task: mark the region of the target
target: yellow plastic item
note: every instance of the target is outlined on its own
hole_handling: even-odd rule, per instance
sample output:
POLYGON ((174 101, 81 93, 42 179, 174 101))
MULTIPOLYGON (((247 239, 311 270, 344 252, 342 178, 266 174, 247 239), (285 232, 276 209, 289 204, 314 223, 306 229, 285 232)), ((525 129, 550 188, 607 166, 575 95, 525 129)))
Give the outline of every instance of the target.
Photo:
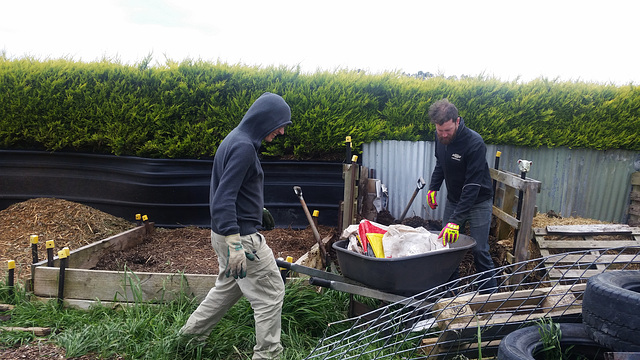
POLYGON ((367 233, 366 235, 370 245, 372 247, 374 254, 377 258, 385 258, 382 240, 384 234, 376 233, 367 233))
POLYGON ((318 210, 314 210, 313 213, 313 217, 317 217, 319 216, 319 212, 318 210))
POLYGON ((30 238, 31 244, 37 244, 39 239, 39 236, 37 235, 30 235, 30 238))
POLYGON ((142 219, 144 220, 142 221, 147 221, 148 220, 148 216, 147 215, 143 215, 142 219))
POLYGON ((141 214, 137 214, 136 213, 135 218, 137 221, 141 220, 141 214))
POLYGON ((9 260, 8 259, 7 264, 9 270, 14 269, 15 269, 15 260, 9 260))
POLYGON ((46 241, 46 249, 54 248, 55 246, 54 240, 50 240, 46 241))
POLYGON ((58 252, 58 258, 61 259, 67 258, 68 255, 67 254, 65 250, 64 249, 59 251, 58 252))
POLYGON ((351 142, 351 136, 346 136, 346 138, 345 142, 351 142))
POLYGON ((358 158, 358 157, 357 155, 353 155, 352 157, 352 161, 353 163, 357 162, 358 158))
POLYGON ((501 157, 501 151, 497 151, 496 153, 496 157, 501 157))
POLYGON ((67 247, 63 248, 62 251, 64 251, 66 256, 66 257, 70 256, 70 249, 67 247))

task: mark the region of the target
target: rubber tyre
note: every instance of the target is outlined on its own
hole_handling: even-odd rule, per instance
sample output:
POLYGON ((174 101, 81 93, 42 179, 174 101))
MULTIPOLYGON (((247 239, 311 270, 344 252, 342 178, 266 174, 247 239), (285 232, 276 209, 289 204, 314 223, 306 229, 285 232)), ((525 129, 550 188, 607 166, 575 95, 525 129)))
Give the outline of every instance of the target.
POLYGON ((587 325, 591 337, 600 344, 619 352, 640 352, 640 271, 633 271, 615 271, 605 272, 589 278, 583 297, 583 323, 587 325))
MULTIPOLYGON (((533 356, 544 346, 539 333, 539 326, 535 325, 519 329, 505 336, 501 341, 498 349, 497 360, 529 360, 542 359, 542 353, 536 357, 533 356)), ((561 323, 560 327, 562 334, 560 343, 563 350, 571 346, 570 353, 576 355, 582 355, 589 359, 597 360, 604 359, 604 353, 611 351, 595 342, 589 335, 586 325, 582 324, 569 324, 561 323)))

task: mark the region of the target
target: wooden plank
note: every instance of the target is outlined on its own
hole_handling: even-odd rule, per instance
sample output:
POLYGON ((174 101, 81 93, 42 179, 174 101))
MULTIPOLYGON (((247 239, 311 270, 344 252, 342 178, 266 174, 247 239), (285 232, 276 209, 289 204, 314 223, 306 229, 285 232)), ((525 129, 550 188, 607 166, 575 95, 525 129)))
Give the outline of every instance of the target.
POLYGON ((501 220, 503 221, 509 225, 514 228, 518 228, 520 223, 519 220, 512 216, 495 206, 493 206, 493 208, 492 213, 501 220))
MULTIPOLYGON (((522 209, 520 220, 521 222, 515 246, 514 253, 516 263, 525 261, 530 258, 529 251, 529 246, 532 236, 532 232, 531 228, 534 216, 537 190, 536 192, 536 187, 537 185, 539 190, 539 184, 531 183, 527 183, 523 196, 522 209)), ((521 280, 519 276, 515 276, 513 281, 517 281, 521 280)))
POLYGON ((603 249, 619 247, 639 246, 640 242, 633 240, 602 240, 598 241, 578 240, 546 240, 542 242, 538 240, 538 243, 541 248, 550 249, 563 249, 567 250, 572 249, 603 249))
POLYGON ((549 277, 553 279, 558 279, 562 278, 567 279, 588 278, 602 273, 602 271, 593 269, 589 269, 581 270, 580 269, 562 270, 557 268, 553 268, 549 270, 549 277))
POLYGON ((547 229, 545 228, 533 228, 534 235, 539 236, 543 236, 547 235, 547 229))
POLYGON ((589 255, 570 254, 562 256, 555 257, 548 263, 569 264, 588 264, 592 263, 597 262, 601 264, 613 264, 636 263, 640 263, 640 254, 634 255, 589 255))
POLYGON ((45 327, 0 327, 0 331, 16 331, 31 332, 35 334, 33 335, 40 336, 47 336, 51 334, 51 328, 45 327))
POLYGON ((541 185, 541 182, 530 178, 524 179, 521 178, 520 175, 491 168, 489 168, 491 177, 495 180, 513 188, 517 190, 524 190, 527 182, 536 183, 541 185))
POLYGON ((589 225, 572 225, 550 226, 546 227, 548 234, 557 234, 578 235, 593 234, 597 235, 614 234, 628 234, 640 232, 640 228, 636 228, 621 224, 591 224, 589 225))
MULTIPOLYGON (((70 308, 82 310, 89 310, 93 307, 97 305, 112 309, 116 309, 121 308, 125 306, 133 306, 136 304, 132 302, 121 302, 94 300, 67 299, 63 299, 63 308, 70 308)), ((50 301, 57 301, 57 298, 46 297, 42 297, 34 296, 34 299, 43 303, 46 303, 50 301)))
MULTIPOLYGON (((139 272, 134 273, 98 270, 66 269, 65 274, 64 295, 65 299, 78 299, 108 301, 121 301, 125 302, 138 300, 146 302, 151 301, 168 301, 174 299, 181 291, 201 301, 215 284, 218 275, 149 273, 139 272)), ((34 295, 42 297, 57 297, 58 291, 58 284, 59 268, 41 266, 35 269, 34 278, 34 295)))
POLYGON ((515 216, 514 209, 516 201, 516 189, 505 185, 505 193, 501 208, 498 209, 504 213, 496 212, 500 215, 496 215, 501 221, 497 221, 497 235, 499 239, 508 239, 512 228, 515 229, 519 229, 520 225, 520 221, 515 216))
MULTIPOLYGON (((151 231, 153 223, 150 223, 151 227, 143 225, 76 249, 70 249, 69 264, 69 268, 89 269, 95 266, 101 257, 105 254, 111 252, 125 250, 133 247, 139 244, 143 241, 143 237, 151 231)), ((44 260, 32 265, 32 274, 35 267, 47 265, 47 260, 44 260)), ((54 259, 54 266, 59 266, 59 260, 57 256, 54 259)))

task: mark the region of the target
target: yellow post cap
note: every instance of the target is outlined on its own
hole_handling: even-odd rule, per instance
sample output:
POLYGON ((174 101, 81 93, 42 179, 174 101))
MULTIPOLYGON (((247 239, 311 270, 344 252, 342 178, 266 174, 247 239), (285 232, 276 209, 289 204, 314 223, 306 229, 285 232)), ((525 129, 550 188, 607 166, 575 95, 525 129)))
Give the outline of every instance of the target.
POLYGON ((352 158, 352 162, 355 162, 353 163, 357 162, 358 157, 357 155, 353 155, 352 158))
POLYGON ((47 241, 46 242, 46 247, 47 249, 54 248, 55 246, 54 240, 49 240, 47 241))
POLYGON ((135 219, 137 220, 141 220, 141 213, 140 215, 139 213, 135 215, 135 219))
POLYGON ((319 216, 319 212, 318 210, 314 210, 313 213, 313 217, 317 217, 319 216))
POLYGON ((345 142, 351 142, 351 136, 346 136, 346 138, 345 142))
POLYGON ((501 157, 501 151, 497 151, 496 153, 496 157, 501 157))
POLYGON ((147 215, 143 215, 142 219, 144 220, 142 221, 147 221, 148 220, 148 216, 147 215))
POLYGON ((9 260, 8 259, 7 264, 9 270, 14 269, 15 269, 15 260, 9 260))
POLYGON ((64 250, 59 250, 58 253, 58 257, 61 259, 67 258, 68 255, 67 254, 65 250, 63 249, 64 250))
POLYGON ((63 248, 62 251, 64 251, 66 255, 66 257, 70 256, 70 249, 67 247, 63 248))
POLYGON ((294 262, 293 261, 293 260, 292 256, 287 256, 286 261, 290 263, 294 262))
POLYGON ((39 239, 39 236, 37 235, 30 235, 30 240, 31 244, 37 244, 39 239))

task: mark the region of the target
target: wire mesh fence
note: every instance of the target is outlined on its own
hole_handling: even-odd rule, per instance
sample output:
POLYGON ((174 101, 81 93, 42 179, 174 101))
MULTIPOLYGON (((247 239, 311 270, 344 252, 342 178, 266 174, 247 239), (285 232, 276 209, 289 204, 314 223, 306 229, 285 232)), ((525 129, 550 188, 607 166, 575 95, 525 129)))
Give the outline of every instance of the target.
POLYGON ((306 359, 470 359, 496 356, 500 339, 514 330, 544 321, 565 322, 582 322, 582 298, 588 277, 603 271, 640 269, 640 246, 623 247, 577 251, 558 254, 501 267, 489 272, 480 273, 455 280, 398 302, 380 307, 372 312, 327 325, 324 336, 306 359), (490 276, 496 278, 498 286, 494 288, 484 289, 490 276))

